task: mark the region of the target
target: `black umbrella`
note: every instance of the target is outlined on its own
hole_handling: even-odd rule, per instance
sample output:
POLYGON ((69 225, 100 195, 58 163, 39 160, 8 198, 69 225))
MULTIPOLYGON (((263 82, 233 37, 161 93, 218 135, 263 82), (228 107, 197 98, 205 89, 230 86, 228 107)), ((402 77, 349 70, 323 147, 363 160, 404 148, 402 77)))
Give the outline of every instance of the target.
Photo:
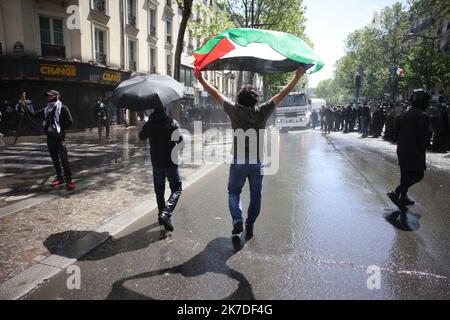
POLYGON ((148 76, 138 76, 123 82, 116 88, 111 97, 111 102, 118 107, 130 109, 136 111, 142 111, 164 107, 171 103, 183 98, 184 94, 184 85, 168 76, 160 75, 150 75, 148 76))

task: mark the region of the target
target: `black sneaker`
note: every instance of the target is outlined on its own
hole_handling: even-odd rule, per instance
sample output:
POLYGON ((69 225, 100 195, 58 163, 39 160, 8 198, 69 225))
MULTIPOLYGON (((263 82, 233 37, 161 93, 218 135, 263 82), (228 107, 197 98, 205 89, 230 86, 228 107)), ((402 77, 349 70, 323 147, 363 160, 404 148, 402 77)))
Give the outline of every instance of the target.
POLYGON ((253 235, 254 226, 249 224, 246 224, 246 239, 249 240, 253 238, 254 234, 253 235))
POLYGON ((387 193, 387 195, 393 203, 397 206, 399 205, 399 199, 400 195, 398 193, 394 192, 391 192, 387 193))
POLYGON ((174 228, 171 222, 171 218, 167 216, 167 215, 163 213, 159 218, 159 222, 164 226, 167 231, 172 232, 174 231, 174 228))
POLYGON ((232 234, 234 236, 239 236, 243 231, 243 223, 241 222, 237 222, 239 223, 235 224, 233 229, 232 234))
POLYGON ((402 211, 406 209, 406 208, 400 201, 400 195, 398 193, 394 192, 390 192, 386 194, 394 204, 402 211))
POLYGON ((414 205, 415 203, 416 202, 412 200, 407 196, 401 196, 399 200, 402 205, 407 206, 414 205))

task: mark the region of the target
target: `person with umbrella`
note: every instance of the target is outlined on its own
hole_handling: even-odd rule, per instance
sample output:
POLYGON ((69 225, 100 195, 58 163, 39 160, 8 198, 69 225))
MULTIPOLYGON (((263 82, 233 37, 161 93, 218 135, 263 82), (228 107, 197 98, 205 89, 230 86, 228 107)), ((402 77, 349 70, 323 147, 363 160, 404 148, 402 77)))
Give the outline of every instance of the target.
POLYGON ((258 105, 259 100, 259 96, 254 87, 248 85, 243 87, 238 95, 237 103, 232 102, 225 97, 215 88, 204 79, 200 71, 195 72, 196 77, 204 88, 213 98, 217 102, 223 106, 231 121, 233 130, 235 131, 234 146, 234 160, 231 166, 228 190, 229 190, 229 207, 233 223, 232 236, 239 236, 243 231, 243 225, 242 208, 240 196, 247 179, 249 180, 251 197, 246 224, 246 237, 249 239, 253 237, 254 225, 260 213, 264 170, 264 165, 260 158, 260 146, 265 144, 258 140, 257 143, 257 159, 250 154, 250 147, 248 142, 245 143, 245 155, 238 154, 239 148, 236 135, 241 131, 248 132, 250 129, 256 131, 256 137, 259 137, 260 131, 265 129, 267 121, 275 109, 281 102, 295 87, 306 71, 301 67, 296 70, 295 76, 285 88, 281 92, 265 103, 258 105))
POLYGON ((171 221, 172 215, 181 196, 182 192, 182 185, 178 160, 172 158, 172 152, 177 145, 183 142, 182 135, 178 141, 172 141, 173 132, 181 128, 179 123, 167 114, 165 108, 158 108, 152 114, 144 126, 139 134, 139 138, 144 141, 149 140, 150 146, 151 159, 153 168, 154 187, 156 195, 159 212, 159 222, 164 226, 167 231, 175 231, 171 221), (171 191, 171 195, 167 203, 165 199, 165 191, 166 179, 168 180, 171 191))
POLYGON ((139 134, 139 138, 144 141, 149 140, 155 190, 159 212, 159 222, 164 226, 167 231, 175 231, 171 219, 182 192, 182 185, 179 166, 178 157, 174 149, 177 145, 183 143, 183 139, 181 135, 177 141, 172 141, 172 137, 176 130, 180 129, 179 123, 167 114, 165 107, 171 103, 181 99, 184 95, 184 85, 168 76, 158 75, 151 75, 147 76, 139 76, 125 81, 119 85, 113 93, 110 101, 117 106, 127 106, 127 109, 133 110, 139 112, 151 109, 155 109, 149 119, 143 127, 139 134), (171 195, 166 204, 164 195, 166 179, 168 180, 171 190, 171 195))

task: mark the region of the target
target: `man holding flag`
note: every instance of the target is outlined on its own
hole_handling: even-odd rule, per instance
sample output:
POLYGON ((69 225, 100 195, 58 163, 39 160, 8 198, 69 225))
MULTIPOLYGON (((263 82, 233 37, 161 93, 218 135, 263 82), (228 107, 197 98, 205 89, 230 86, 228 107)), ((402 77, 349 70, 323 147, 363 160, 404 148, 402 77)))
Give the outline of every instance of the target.
POLYGON ((243 231, 243 225, 242 206, 240 195, 247 179, 248 179, 250 187, 250 202, 246 224, 246 235, 247 239, 253 238, 253 233, 254 225, 260 213, 264 170, 264 165, 261 161, 259 148, 265 144, 259 141, 259 131, 265 129, 267 121, 275 109, 282 101, 295 87, 305 73, 304 68, 300 68, 295 72, 295 76, 283 90, 268 101, 259 105, 259 98, 258 94, 253 86, 244 86, 238 94, 237 104, 229 100, 203 78, 201 72, 197 71, 195 75, 204 88, 213 98, 217 103, 221 104, 231 120, 233 130, 235 131, 234 144, 234 160, 231 166, 230 171, 228 190, 229 192, 229 207, 233 222, 233 227, 232 236, 239 236, 243 231), (245 138, 245 155, 238 154, 238 150, 241 150, 238 145, 236 133, 239 129, 245 132, 252 130, 256 131, 257 143, 257 159, 253 159, 249 151, 250 147, 245 138))

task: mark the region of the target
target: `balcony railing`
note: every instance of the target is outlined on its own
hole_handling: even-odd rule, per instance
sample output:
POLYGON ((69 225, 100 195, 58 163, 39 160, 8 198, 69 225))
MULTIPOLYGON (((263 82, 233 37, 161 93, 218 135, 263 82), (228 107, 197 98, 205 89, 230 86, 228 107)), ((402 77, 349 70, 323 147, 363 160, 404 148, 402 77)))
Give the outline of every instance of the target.
POLYGON ((104 0, 94 0, 93 3, 93 9, 100 12, 104 14, 106 14, 106 1, 104 0))
POLYGON ((171 35, 167 35, 166 39, 166 43, 168 44, 172 44, 172 36, 171 35))
POLYGON ((55 45, 42 44, 41 46, 42 52, 42 56, 45 57, 54 57, 61 58, 65 59, 66 57, 65 46, 55 45))
POLYGON ((101 65, 106 65, 107 63, 107 55, 103 53, 97 52, 96 53, 96 63, 103 64, 101 65))
POLYGON ((150 74, 156 74, 156 66, 151 66, 150 69, 150 74))
POLYGON ((136 16, 132 15, 129 15, 128 18, 128 25, 135 27, 136 27, 136 16))
POLYGON ((156 26, 150 26, 150 33, 152 36, 156 36, 156 26))
POLYGON ((129 70, 134 71, 138 70, 137 69, 137 65, 136 61, 130 60, 129 63, 129 70))

